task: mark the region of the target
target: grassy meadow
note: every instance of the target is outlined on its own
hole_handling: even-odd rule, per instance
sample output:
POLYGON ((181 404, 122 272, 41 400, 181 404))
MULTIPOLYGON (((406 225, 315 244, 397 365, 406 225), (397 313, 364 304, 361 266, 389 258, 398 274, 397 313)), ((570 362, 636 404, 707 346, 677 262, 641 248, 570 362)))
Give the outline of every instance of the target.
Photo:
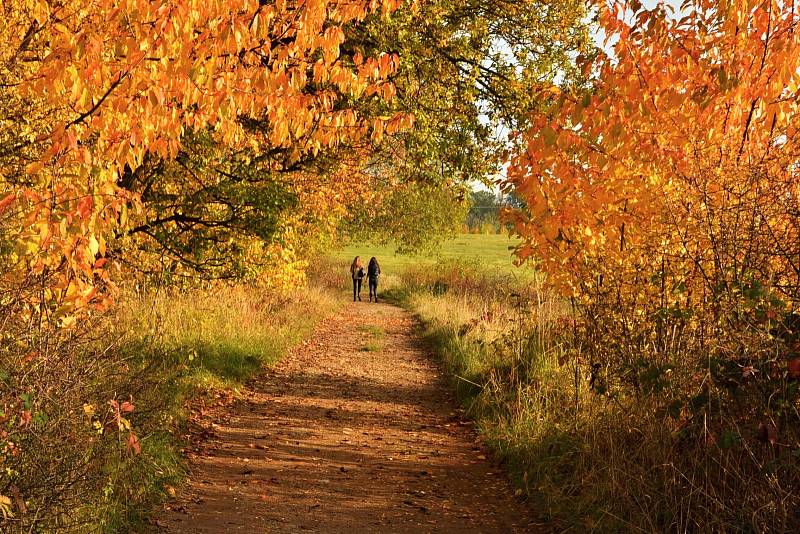
POLYGON ((356 255, 367 261, 374 255, 379 261, 382 269, 386 274, 398 274, 408 267, 419 265, 431 265, 441 262, 456 262, 470 264, 477 264, 484 268, 493 269, 510 274, 521 271, 514 266, 511 250, 518 242, 513 238, 499 234, 459 234, 456 238, 443 243, 436 250, 418 255, 398 254, 396 244, 351 243, 346 246, 331 252, 329 256, 339 262, 351 262, 356 255))

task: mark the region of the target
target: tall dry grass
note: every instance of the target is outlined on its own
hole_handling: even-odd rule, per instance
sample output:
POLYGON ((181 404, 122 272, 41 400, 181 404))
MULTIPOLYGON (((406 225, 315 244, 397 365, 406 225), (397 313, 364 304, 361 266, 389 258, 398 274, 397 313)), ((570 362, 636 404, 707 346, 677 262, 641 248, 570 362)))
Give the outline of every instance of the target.
POLYGON ((556 530, 585 532, 800 532, 800 440, 796 405, 781 405, 779 397, 761 405, 757 382, 746 382, 732 389, 713 383, 724 379, 703 354, 698 354, 689 339, 674 339, 667 368, 640 367, 615 375, 598 365, 592 355, 616 348, 592 345, 568 304, 548 294, 537 277, 511 281, 468 266, 441 265, 434 269, 412 269, 404 275, 394 295, 421 318, 428 339, 442 357, 453 378, 454 385, 474 417, 483 436, 507 462, 518 483, 556 530), (782 428, 781 441, 773 444, 758 420, 778 420, 777 409, 794 428, 782 428), (765 411, 753 418, 754 407, 765 411), (698 379, 707 386, 698 392, 698 379))
POLYGON ((320 289, 304 288, 289 295, 276 295, 247 286, 231 287, 224 286, 182 291, 171 290, 131 292, 120 311, 120 321, 135 337, 134 342, 144 345, 146 349, 171 365, 178 365, 190 371, 195 379, 241 382, 263 366, 274 362, 292 345, 304 337, 320 317, 336 307, 332 297, 320 289))
MULTIPOLYGON (((37 329, 0 349, 0 392, 23 391, 25 397, 15 400, 32 415, 30 421, 6 419, 0 433, 1 468, 0 495, 10 496, 10 502, 0 501, 0 532, 129 532, 146 530, 146 517, 155 502, 169 495, 170 488, 180 483, 185 471, 181 450, 188 412, 197 401, 236 389, 265 366, 275 362, 291 345, 309 335, 315 323, 336 306, 328 292, 304 288, 289 296, 271 294, 252 287, 211 286, 186 290, 154 287, 124 290, 115 309, 73 330, 37 329), (124 414, 127 424, 117 429, 110 401, 131 403, 134 411, 124 414), (137 437, 140 452, 128 444, 130 431, 137 437)), ((10 340, 12 321, 6 321, 2 335, 10 340)))

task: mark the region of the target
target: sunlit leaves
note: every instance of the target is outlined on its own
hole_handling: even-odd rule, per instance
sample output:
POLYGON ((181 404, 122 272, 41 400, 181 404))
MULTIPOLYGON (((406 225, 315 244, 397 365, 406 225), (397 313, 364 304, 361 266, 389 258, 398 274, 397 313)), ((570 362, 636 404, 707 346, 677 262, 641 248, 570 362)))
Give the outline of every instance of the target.
MULTIPOLYGON (((799 134, 800 19, 792 4, 699 2, 685 3, 678 14, 664 3, 650 8, 618 2, 595 2, 599 23, 608 39, 604 48, 579 58, 589 83, 579 89, 540 88, 553 104, 531 118, 532 126, 519 136, 521 146, 510 168, 506 187, 515 191, 528 205, 509 217, 523 240, 516 253, 547 273, 547 280, 574 303, 581 320, 574 333, 586 340, 590 354, 617 389, 601 391, 605 396, 649 393, 641 372, 631 379, 631 361, 678 363, 669 379, 675 399, 669 410, 674 420, 684 420, 684 433, 702 413, 706 444, 715 442, 709 427, 723 436, 731 420, 773 448, 787 436, 786 428, 796 423, 797 388, 799 374, 796 333, 787 334, 800 302, 800 190, 798 186, 799 134), (764 422, 765 413, 786 426, 764 422), (786 399, 786 406, 774 404, 773 398, 786 399)), ((730 440, 723 440, 725 448, 737 446, 730 440)))
MULTIPOLYGON (((671 8, 663 5, 631 12, 621 3, 598 3, 599 22, 613 47, 579 58, 585 73, 594 78, 586 89, 564 92, 545 86, 541 94, 554 94, 553 107, 533 118, 533 127, 522 136, 524 147, 512 165, 509 182, 528 201, 529 213, 516 215, 517 230, 527 240, 521 254, 536 257, 551 274, 551 280, 570 293, 580 292, 600 276, 609 287, 620 282, 635 288, 637 272, 658 272, 665 257, 671 268, 696 281, 702 270, 725 278, 742 276, 744 272, 719 273, 721 259, 712 252, 725 239, 724 261, 754 269, 775 281, 796 269, 779 250, 797 239, 797 229, 792 214, 797 204, 796 172, 798 57, 797 16, 789 6, 766 4, 748 8, 737 4, 720 13, 715 2, 701 2, 685 7, 681 17, 667 13, 671 8), (763 239, 758 268, 747 262, 756 261, 745 242, 763 239)), ((777 285, 793 285, 787 278, 777 285)))
POLYGON ((91 289, 101 278, 106 289, 110 283, 102 261, 107 253, 107 240, 126 224, 129 212, 141 199, 120 185, 126 172, 138 169, 149 155, 166 160, 175 158, 188 131, 212 130, 216 142, 234 149, 248 148, 254 152, 285 149, 297 159, 370 134, 372 130, 410 128, 412 119, 408 114, 375 119, 362 117, 343 101, 371 95, 391 99, 395 92, 386 78, 398 68, 398 56, 386 53, 360 58, 356 65, 339 58, 345 35, 342 27, 378 10, 385 13, 396 8, 398 3, 327 1, 265 3, 249 0, 230 2, 184 1, 173 3, 127 0, 122 2, 73 0, 58 5, 28 0, 17 0, 3 4, 4 24, 0 31, 0 80, 3 99, 0 108, 0 139, 11 150, 0 153, 2 211, 14 231, 5 237, 16 244, 5 264, 16 265, 19 275, 60 272, 62 277, 49 294, 73 311, 105 297, 91 289), (256 120, 268 126, 257 132, 245 131, 243 119, 256 120))

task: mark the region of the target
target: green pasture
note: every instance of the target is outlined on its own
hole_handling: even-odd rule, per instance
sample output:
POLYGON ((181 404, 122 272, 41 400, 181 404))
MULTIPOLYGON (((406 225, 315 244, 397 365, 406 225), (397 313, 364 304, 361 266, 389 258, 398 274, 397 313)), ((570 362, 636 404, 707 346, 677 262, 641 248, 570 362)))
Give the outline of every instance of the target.
POLYGON ((479 264, 483 267, 511 272, 518 272, 525 269, 514 266, 511 249, 516 245, 517 240, 506 235, 488 234, 460 234, 454 239, 444 242, 436 250, 419 255, 398 254, 396 244, 351 243, 346 246, 330 252, 329 256, 338 261, 349 263, 356 255, 361 256, 365 263, 374 255, 379 261, 383 272, 387 274, 398 274, 408 266, 450 260, 479 264))

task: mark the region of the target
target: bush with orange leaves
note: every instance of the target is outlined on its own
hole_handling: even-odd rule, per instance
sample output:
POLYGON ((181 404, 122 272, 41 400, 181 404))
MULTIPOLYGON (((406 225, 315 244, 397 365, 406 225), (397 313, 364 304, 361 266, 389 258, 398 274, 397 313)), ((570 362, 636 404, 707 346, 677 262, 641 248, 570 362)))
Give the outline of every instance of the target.
POLYGON ((632 411, 645 412, 674 428, 674 438, 690 464, 716 465, 693 482, 679 480, 695 497, 694 506, 715 508, 709 503, 774 497, 767 522, 765 507, 752 513, 752 528, 785 529, 800 522, 796 511, 800 503, 800 345, 800 321, 795 313, 800 303, 800 16, 792 2, 716 2, 702 0, 677 7, 661 4, 648 10, 637 1, 594 4, 607 43, 592 55, 579 58, 588 82, 581 88, 565 90, 549 87, 551 106, 532 118, 532 127, 523 134, 505 186, 527 201, 527 209, 506 214, 523 240, 516 253, 545 271, 552 286, 572 302, 579 319, 570 335, 582 347, 580 362, 596 393, 611 398, 632 411))

